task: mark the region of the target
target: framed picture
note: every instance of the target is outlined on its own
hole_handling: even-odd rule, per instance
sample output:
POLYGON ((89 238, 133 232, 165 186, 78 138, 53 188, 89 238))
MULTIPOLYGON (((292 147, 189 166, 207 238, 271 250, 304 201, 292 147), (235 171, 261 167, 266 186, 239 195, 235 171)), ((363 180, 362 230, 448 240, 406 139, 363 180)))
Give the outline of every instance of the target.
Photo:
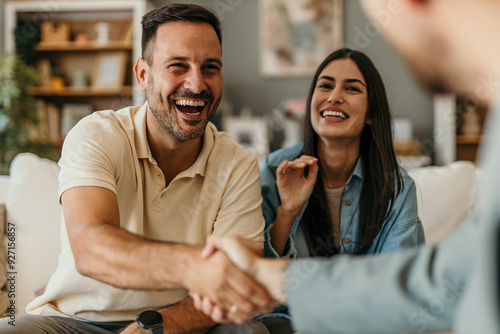
POLYGON ((118 88, 123 86, 125 73, 126 60, 127 56, 125 52, 107 52, 98 54, 94 66, 91 85, 94 88, 118 88))
POLYGON ((66 103, 62 106, 61 117, 61 137, 64 138, 71 129, 84 117, 89 115, 93 112, 93 108, 92 104, 86 103, 66 103))
POLYGON ((265 117, 248 117, 228 116, 224 116, 222 120, 222 128, 240 144, 246 148, 259 159, 263 158, 269 154, 269 142, 267 125, 265 117))
POLYGON ((260 0, 260 20, 259 24, 260 52, 260 70, 262 75, 270 77, 301 76, 309 76, 313 75, 317 67, 328 54, 340 48, 343 43, 343 29, 342 0, 260 0))

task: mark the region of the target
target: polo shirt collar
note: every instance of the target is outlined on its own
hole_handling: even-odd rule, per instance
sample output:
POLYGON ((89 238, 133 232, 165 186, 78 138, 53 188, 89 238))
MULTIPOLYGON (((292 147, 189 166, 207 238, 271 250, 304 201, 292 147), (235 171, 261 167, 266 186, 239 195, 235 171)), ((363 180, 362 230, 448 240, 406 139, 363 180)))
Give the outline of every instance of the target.
POLYGON ((191 171, 193 177, 196 173, 202 176, 205 176, 208 165, 208 160, 212 151, 214 144, 215 140, 214 140, 216 129, 215 125, 209 122, 206 127, 205 132, 203 136, 203 145, 198 157, 192 167, 187 170, 191 171))
POLYGON ((146 125, 147 100, 134 115, 133 117, 135 137, 135 145, 137 154, 139 159, 150 159, 150 162, 152 157, 148 142, 147 136, 146 125))

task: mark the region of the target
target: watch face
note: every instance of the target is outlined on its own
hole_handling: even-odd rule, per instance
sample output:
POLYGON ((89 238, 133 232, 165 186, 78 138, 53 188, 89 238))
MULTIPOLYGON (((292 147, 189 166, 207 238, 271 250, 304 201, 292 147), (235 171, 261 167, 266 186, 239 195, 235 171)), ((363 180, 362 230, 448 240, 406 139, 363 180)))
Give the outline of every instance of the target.
POLYGON ((163 320, 161 314, 156 311, 148 310, 149 311, 145 311, 140 314, 139 313, 138 320, 140 325, 144 325, 149 327, 152 326, 156 326, 162 324, 163 320))

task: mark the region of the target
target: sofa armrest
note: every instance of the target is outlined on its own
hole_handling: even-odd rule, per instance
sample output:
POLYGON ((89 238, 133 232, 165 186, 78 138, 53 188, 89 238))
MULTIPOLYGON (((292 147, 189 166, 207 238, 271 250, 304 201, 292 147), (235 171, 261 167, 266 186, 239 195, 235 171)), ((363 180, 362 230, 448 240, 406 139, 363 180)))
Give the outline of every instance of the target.
POLYGON ((419 168, 409 171, 410 176, 413 178, 417 189, 418 213, 423 225, 427 244, 436 244, 444 238, 460 225, 466 216, 470 214, 474 205, 478 180, 477 171, 475 165, 470 162, 462 161, 457 161, 444 166, 432 166, 419 168))
POLYGON ((60 249, 60 234, 62 209, 58 202, 58 178, 59 168, 55 162, 40 158, 32 153, 21 153, 15 157, 11 164, 8 196, 6 202, 8 224, 15 229, 15 251, 16 258, 15 262, 16 310, 16 314, 24 314, 27 304, 36 297, 36 291, 45 285, 56 268, 60 249))

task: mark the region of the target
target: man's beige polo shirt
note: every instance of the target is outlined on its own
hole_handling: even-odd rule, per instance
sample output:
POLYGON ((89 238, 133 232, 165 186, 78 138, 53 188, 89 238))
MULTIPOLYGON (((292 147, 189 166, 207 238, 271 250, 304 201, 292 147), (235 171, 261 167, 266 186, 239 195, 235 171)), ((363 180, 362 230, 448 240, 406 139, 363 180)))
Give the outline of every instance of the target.
MULTIPOLYGON (((197 160, 191 167, 178 175, 166 188, 163 174, 151 154, 146 135, 146 104, 141 107, 128 107, 115 112, 111 110, 96 112, 82 120, 66 137, 60 162, 61 170, 59 177, 59 197, 67 189, 80 186, 95 186, 107 188, 116 194, 119 206, 121 227, 133 233, 152 239, 197 245, 203 245, 210 234, 237 235, 263 242, 264 220, 262 214, 259 168, 256 159, 246 150, 225 133, 218 132, 213 124, 209 123, 203 138, 203 147, 197 160)), ((62 223, 62 249, 57 270, 52 276, 43 295, 31 302, 26 309, 31 314, 66 315, 94 321, 110 321, 133 320, 142 309, 164 306, 187 297, 187 290, 150 291, 122 290, 80 275, 76 270, 63 218, 62 223)), ((144 273, 145 280, 149 273, 144 273)))

